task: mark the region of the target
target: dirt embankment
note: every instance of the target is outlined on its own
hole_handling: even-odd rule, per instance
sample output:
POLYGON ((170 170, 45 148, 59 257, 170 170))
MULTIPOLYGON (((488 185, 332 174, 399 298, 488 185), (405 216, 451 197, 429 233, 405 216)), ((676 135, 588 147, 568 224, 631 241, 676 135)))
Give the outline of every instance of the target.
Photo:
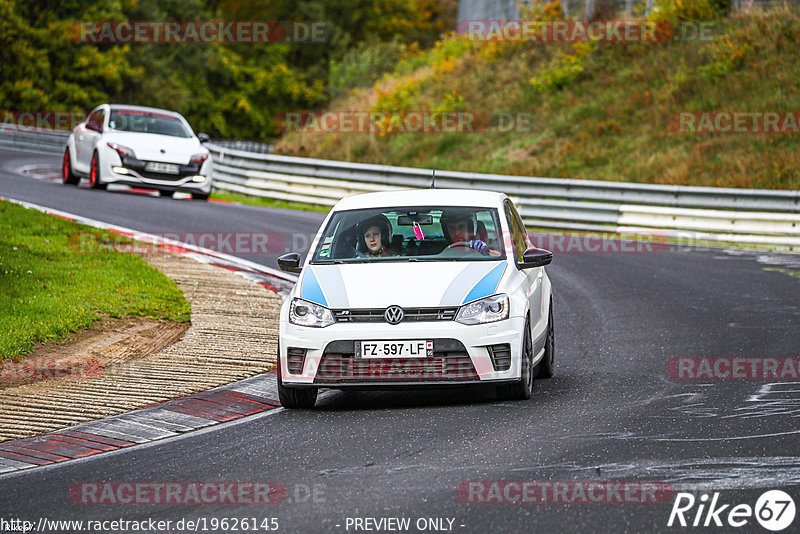
POLYGON ((16 386, 40 380, 53 379, 86 378, 99 375, 106 368, 155 353, 177 342, 189 328, 190 324, 143 317, 133 317, 117 318, 105 317, 91 327, 76 333, 65 342, 39 342, 28 357, 16 361, 4 360, 0 366, 0 389, 16 386))

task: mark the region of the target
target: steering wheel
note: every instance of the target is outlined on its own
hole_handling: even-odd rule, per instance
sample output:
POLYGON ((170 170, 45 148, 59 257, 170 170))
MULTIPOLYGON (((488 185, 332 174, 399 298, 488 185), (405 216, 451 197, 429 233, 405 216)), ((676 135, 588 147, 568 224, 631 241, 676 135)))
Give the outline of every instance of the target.
MULTIPOLYGON (((452 243, 445 248, 443 252, 453 249, 460 248, 465 248, 469 252, 475 254, 482 255, 478 250, 473 249, 468 241, 461 241, 459 242, 452 243)), ((488 251, 488 246, 487 249, 488 251)))

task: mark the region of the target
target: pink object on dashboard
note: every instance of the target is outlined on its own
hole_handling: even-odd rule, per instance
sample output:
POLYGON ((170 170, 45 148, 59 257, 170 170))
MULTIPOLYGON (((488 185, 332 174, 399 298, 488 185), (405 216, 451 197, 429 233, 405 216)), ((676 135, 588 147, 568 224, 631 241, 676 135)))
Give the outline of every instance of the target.
POLYGON ((414 235, 417 240, 421 240, 425 238, 425 235, 420 225, 416 222, 414 222, 413 225, 413 231, 414 235))

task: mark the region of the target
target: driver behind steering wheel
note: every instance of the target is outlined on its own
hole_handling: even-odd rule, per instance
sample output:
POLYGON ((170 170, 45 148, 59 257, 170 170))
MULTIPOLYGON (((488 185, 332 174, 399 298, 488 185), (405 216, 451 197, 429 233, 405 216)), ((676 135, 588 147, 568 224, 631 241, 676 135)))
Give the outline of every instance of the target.
POLYGON ((442 229, 445 236, 450 242, 450 247, 456 247, 461 246, 470 248, 484 255, 499 256, 500 252, 492 249, 483 241, 475 236, 475 226, 471 212, 464 210, 450 210, 448 211, 443 211, 440 220, 442 229))

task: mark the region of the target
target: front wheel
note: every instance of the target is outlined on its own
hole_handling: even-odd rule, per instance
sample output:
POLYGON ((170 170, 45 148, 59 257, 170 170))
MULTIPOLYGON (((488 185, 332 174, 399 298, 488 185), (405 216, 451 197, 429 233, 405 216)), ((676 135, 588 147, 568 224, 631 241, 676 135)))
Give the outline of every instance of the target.
POLYGON ((66 185, 77 185, 80 179, 78 175, 74 174, 71 164, 71 157, 69 148, 66 148, 62 162, 62 183, 66 185))
POLYGON ((519 381, 509 384, 498 386, 497 391, 498 397, 503 400, 527 400, 531 398, 533 385, 534 371, 532 362, 533 356, 533 347, 532 338, 530 330, 530 322, 526 321, 524 329, 524 336, 521 367, 521 377, 519 381))
POLYGON ((96 189, 103 189, 103 190, 107 188, 107 184, 103 184, 100 177, 100 172, 99 157, 97 152, 94 152, 92 158, 90 168, 90 184, 91 188, 96 189))
POLYGON ((208 199, 210 194, 196 193, 192 193, 192 199, 194 200, 207 201, 208 199))
POLYGON ((282 407, 289 409, 309 409, 314 407, 318 393, 317 388, 295 388, 282 385, 282 381, 279 377, 277 382, 279 399, 282 407))

